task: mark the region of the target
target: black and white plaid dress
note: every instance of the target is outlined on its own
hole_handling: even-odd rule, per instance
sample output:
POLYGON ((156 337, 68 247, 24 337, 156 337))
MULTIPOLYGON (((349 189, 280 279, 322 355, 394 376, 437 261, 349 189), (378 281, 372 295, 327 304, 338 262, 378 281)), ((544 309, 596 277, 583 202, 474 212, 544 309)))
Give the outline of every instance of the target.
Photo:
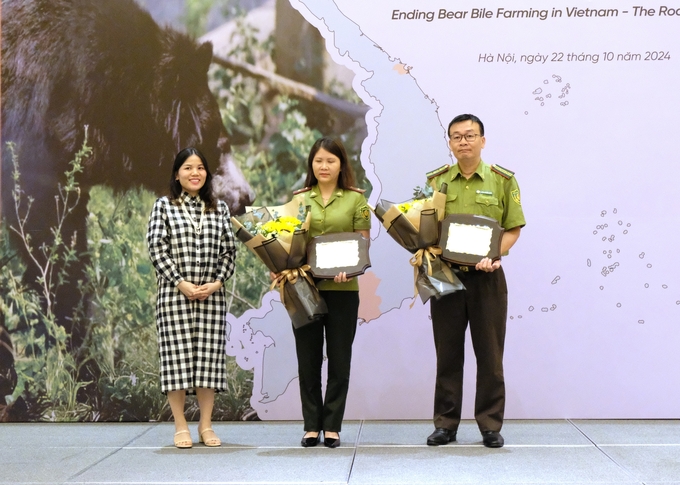
POLYGON ((218 201, 217 211, 205 211, 200 231, 195 230, 200 223, 204 202, 198 197, 190 197, 186 192, 180 196, 179 205, 172 204, 167 197, 160 198, 155 202, 149 221, 147 239, 150 258, 155 268, 157 277, 157 299, 156 308, 160 361, 161 390, 165 393, 176 390, 186 390, 191 394, 198 387, 224 391, 227 386, 225 351, 226 337, 226 303, 224 286, 203 301, 189 300, 176 286, 183 280, 199 285, 219 280, 225 282, 234 272, 236 251, 228 207, 223 201, 218 201), (193 218, 196 226, 189 218, 193 218))

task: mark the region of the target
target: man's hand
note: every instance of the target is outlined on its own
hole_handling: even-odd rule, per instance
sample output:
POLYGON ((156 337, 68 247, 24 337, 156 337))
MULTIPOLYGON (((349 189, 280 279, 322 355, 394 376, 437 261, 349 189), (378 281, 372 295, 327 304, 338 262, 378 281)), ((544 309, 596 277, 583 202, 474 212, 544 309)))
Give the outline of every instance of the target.
POLYGON ((501 264, 500 260, 493 261, 489 258, 484 258, 474 267, 478 270, 488 272, 492 272, 500 268, 501 264))

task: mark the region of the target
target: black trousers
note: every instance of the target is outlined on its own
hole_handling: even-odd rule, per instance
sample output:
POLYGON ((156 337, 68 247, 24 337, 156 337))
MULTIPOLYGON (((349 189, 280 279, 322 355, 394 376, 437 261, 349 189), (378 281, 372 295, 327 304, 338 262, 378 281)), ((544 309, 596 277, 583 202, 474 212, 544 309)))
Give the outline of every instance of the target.
POLYGON ((328 314, 319 320, 294 330, 298 366, 300 390, 305 431, 324 431, 340 432, 345 408, 350 376, 352 345, 356 333, 359 302, 359 291, 320 291, 328 307, 328 314), (326 386, 325 398, 322 398, 322 375, 324 333, 326 342, 326 352, 328 360, 328 374, 326 386))
POLYGON ((491 273, 480 271, 456 272, 467 289, 444 296, 437 300, 431 299, 431 313, 437 361, 434 407, 434 427, 456 430, 460 422, 463 391, 463 378, 465 335, 468 323, 477 364, 476 392, 474 412, 480 431, 500 431, 503 421, 505 402, 505 387, 503 369, 503 358, 507 312, 507 286, 502 267, 491 273))

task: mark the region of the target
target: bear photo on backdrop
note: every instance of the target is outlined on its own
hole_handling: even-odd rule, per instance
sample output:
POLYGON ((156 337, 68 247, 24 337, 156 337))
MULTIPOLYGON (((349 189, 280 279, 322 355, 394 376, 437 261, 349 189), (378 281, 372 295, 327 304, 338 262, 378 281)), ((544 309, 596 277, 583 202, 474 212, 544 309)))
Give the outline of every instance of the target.
MULTIPOLYGON (((201 149, 213 164, 218 198, 226 201, 233 213, 240 213, 255 195, 229 155, 230 147, 216 102, 207 85, 207 72, 212 59, 212 46, 208 43, 198 45, 188 37, 170 29, 162 29, 132 0, 97 1, 59 0, 3 1, 2 54, 2 142, 14 142, 20 165, 22 190, 34 199, 27 222, 35 248, 51 237, 49 229, 55 225, 54 197, 56 184, 62 180, 71 160, 83 141, 87 125, 92 154, 85 160, 81 180, 81 201, 66 221, 63 234, 74 237, 79 254, 85 251, 85 216, 87 188, 98 183, 121 189, 142 185, 160 194, 167 190, 167 167, 182 147, 195 146, 201 149)), ((17 223, 12 191, 12 165, 6 150, 3 154, 2 197, 3 215, 10 226, 17 223)), ((57 298, 58 319, 67 319, 74 303, 65 293, 57 298)))
POLYGON ((207 74, 213 55, 211 43, 199 43, 172 28, 162 28, 132 0, 2 0, 2 215, 12 252, 3 260, 25 261, 24 284, 42 296, 43 312, 67 332, 69 349, 77 348, 85 339, 87 330, 73 316, 78 306, 87 315, 87 304, 79 288, 88 259, 86 225, 90 187, 104 185, 118 192, 141 186, 158 194, 166 194, 168 184, 167 175, 176 153, 185 146, 199 147, 211 164, 217 198, 226 201, 232 214, 239 214, 256 196, 231 156, 231 147, 216 101, 208 86, 207 74), (60 257, 70 259, 52 274, 56 289, 50 297, 44 269, 60 257), (64 211, 63 189, 71 185, 68 211, 64 211), (74 171, 72 162, 81 149, 80 169, 74 171), (48 253, 57 240, 64 254, 48 253), (81 150, 87 138, 87 150, 81 150))
MULTIPOLYGON (((232 215, 242 213, 249 204, 283 204, 304 183, 308 148, 324 133, 334 133, 343 138, 361 187, 371 190, 359 156, 366 133, 365 107, 353 89, 354 72, 342 63, 335 63, 324 47, 325 39, 290 3, 259 0, 178 0, 2 0, 2 102, 0 266, 0 421, 162 421, 172 417, 159 385, 155 319, 156 281, 145 243, 148 218, 155 199, 167 194, 169 166, 180 149, 193 145, 206 155, 215 197, 226 202, 232 215)), ((235 274, 226 288, 228 313, 238 318, 260 307, 269 289, 269 277, 248 251, 237 251, 235 274)), ((255 385, 253 363, 231 356, 226 360, 229 391, 216 396, 215 420, 259 419, 251 403, 255 385)), ((186 409, 187 419, 198 417, 198 407, 191 404, 186 409)))

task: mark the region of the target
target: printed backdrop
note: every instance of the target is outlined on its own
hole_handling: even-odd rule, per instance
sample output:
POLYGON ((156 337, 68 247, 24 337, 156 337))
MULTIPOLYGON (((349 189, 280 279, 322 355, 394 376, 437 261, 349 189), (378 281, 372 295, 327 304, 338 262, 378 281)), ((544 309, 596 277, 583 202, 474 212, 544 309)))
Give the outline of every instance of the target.
MULTIPOLYGON (((606 1, 581 5, 519 1, 501 3, 414 1, 290 0, 247 5, 246 13, 217 0, 205 13, 189 0, 175 18, 171 32, 212 42, 214 57, 206 75, 159 93, 159 106, 190 97, 208 113, 214 106, 202 97, 202 87, 209 88, 221 124, 214 157, 223 192, 235 212, 247 204, 264 205, 285 202, 301 183, 307 150, 321 133, 343 137, 371 202, 407 200, 428 171, 451 162, 445 127, 456 114, 473 112, 485 122, 487 143, 482 158, 516 172, 527 223, 510 255, 503 259, 510 292, 506 352, 507 418, 678 418, 680 398, 675 350, 680 342, 680 287, 677 258, 673 258, 679 216, 674 204, 680 170, 675 121, 678 105, 680 38, 676 33, 680 9, 606 1)), ((46 94, 28 90, 14 68, 31 37, 11 37, 7 10, 14 5, 40 3, 4 1, 3 6, 2 113, 3 117, 1 286, 0 407, 4 420, 165 420, 170 414, 158 390, 153 306, 154 280, 143 242, 149 209, 163 185, 128 177, 138 160, 112 149, 115 167, 95 178, 93 165, 103 162, 102 144, 116 146, 131 118, 109 118, 122 128, 105 139, 86 110, 49 132, 73 137, 50 169, 24 158, 26 144, 34 143, 12 109, 20 104, 57 119, 75 103, 63 101, 41 111, 46 94), (30 216, 22 236, 21 217, 30 209, 27 198, 65 196, 58 207, 82 207, 53 218, 31 238, 30 216), (79 148, 85 169, 68 176, 79 148), (72 230, 79 230, 78 216, 88 237, 72 244, 72 230), (78 299, 55 298, 65 289, 78 299), (87 150, 80 149, 88 126, 87 150), (31 241, 46 240, 43 250, 31 241)), ((427 419, 431 417, 435 362, 428 306, 413 300, 413 272, 406 253, 373 221, 370 270, 361 278, 361 304, 346 419, 427 419)), ((241 245, 236 277, 227 285, 230 295, 228 354, 232 389, 217 400, 219 419, 301 419, 292 331, 278 294, 268 291, 266 271, 241 245)), ((472 347, 467 347, 464 417, 472 417, 475 368, 472 347)), ((140 2, 145 11, 124 0, 115 1, 139 17, 148 10, 155 18, 149 29, 167 21, 151 2, 140 2)), ((167 180, 171 156, 146 169, 143 176, 167 180)), ((168 132, 170 148, 196 136, 192 126, 168 132)), ((39 138, 46 150, 56 151, 54 139, 39 138)), ((41 70, 58 60, 45 54, 41 70)), ((165 79, 160 68, 147 74, 165 79)))

